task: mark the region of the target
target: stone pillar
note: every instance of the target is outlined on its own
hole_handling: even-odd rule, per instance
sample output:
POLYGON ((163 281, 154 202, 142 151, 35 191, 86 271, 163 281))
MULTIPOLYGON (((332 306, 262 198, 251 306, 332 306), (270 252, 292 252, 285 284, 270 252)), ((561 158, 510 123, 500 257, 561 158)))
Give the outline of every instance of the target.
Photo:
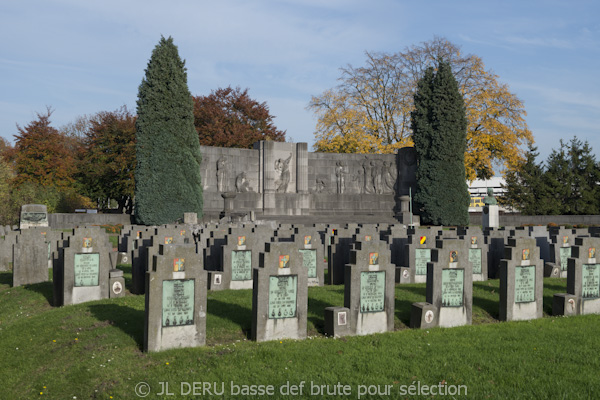
POLYGON ((499 228, 499 210, 498 205, 487 205, 483 208, 482 219, 482 228, 499 228))
POLYGON ((296 181, 297 193, 308 193, 308 158, 307 143, 296 143, 296 181))

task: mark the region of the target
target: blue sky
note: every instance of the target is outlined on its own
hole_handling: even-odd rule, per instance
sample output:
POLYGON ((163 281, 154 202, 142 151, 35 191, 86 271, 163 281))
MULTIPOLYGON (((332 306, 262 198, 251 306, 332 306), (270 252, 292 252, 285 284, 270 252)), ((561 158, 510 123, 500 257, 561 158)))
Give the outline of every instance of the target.
POLYGON ((600 3, 593 1, 501 1, 283 0, 279 1, 125 0, 84 1, 80 0, 4 0, 0 4, 0 134, 12 142, 17 125, 25 126, 48 106, 54 108, 52 123, 57 129, 82 115, 114 110, 125 104, 135 112, 137 91, 150 55, 161 36, 172 36, 188 69, 188 85, 193 95, 206 95, 217 88, 230 86, 248 88, 251 97, 268 105, 278 128, 284 130, 291 141, 313 143, 316 119, 306 107, 311 97, 335 86, 340 75, 339 68, 347 65, 360 66, 364 64, 366 51, 396 52, 441 35, 462 48, 463 52, 478 55, 525 104, 528 124, 533 133, 543 161, 562 138, 568 141, 575 135, 589 142, 600 160, 600 3))

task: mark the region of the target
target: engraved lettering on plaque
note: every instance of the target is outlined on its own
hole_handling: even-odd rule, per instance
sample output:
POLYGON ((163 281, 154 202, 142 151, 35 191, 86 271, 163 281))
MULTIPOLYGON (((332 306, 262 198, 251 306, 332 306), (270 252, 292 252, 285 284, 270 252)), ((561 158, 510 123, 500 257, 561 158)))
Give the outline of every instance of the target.
POLYGON ((514 299, 515 303, 522 303, 531 302, 535 301, 535 266, 517 266, 515 269, 515 284, 514 299))
POLYGON ((252 280, 252 269, 251 250, 234 251, 232 253, 231 258, 232 262, 231 267, 231 281, 237 281, 252 280))
POLYGON ((442 284, 441 291, 442 307, 459 307, 463 306, 464 286, 464 269, 442 269, 442 284))
POLYGON ((427 275, 427 265, 431 260, 431 249, 415 249, 415 275, 427 275))
POLYGON ((582 268, 582 298, 587 299, 594 299, 600 297, 600 264, 584 264, 582 268))
POLYGON ((275 319, 292 318, 296 317, 297 305, 297 275, 289 275, 285 276, 269 276, 268 319, 275 319))
POLYGON ((360 279, 360 313, 379 312, 384 311, 385 299, 385 285, 386 271, 362 271, 360 279))
POLYGON ((88 253, 82 254, 76 253, 74 259, 74 287, 95 286, 99 286, 99 253, 88 253))
POLYGON ((317 269, 316 250, 306 249, 299 249, 302 255, 303 261, 303 267, 307 268, 308 272, 308 278, 317 278, 317 269))
POLYGON ((560 267, 561 271, 565 271, 567 270, 568 262, 568 258, 571 257, 571 247, 562 247, 559 249, 560 261, 560 267))
POLYGON ((288 268, 289 266, 290 255, 280 255, 279 258, 279 268, 288 268))
POLYGON ((194 305, 195 283, 194 279, 185 279, 183 280, 167 280, 163 281, 162 312, 162 327, 168 327, 190 325, 194 324, 194 305))
POLYGON ((473 274, 481 274, 482 272, 482 249, 478 248, 473 248, 469 249, 469 262, 471 263, 473 270, 473 274))

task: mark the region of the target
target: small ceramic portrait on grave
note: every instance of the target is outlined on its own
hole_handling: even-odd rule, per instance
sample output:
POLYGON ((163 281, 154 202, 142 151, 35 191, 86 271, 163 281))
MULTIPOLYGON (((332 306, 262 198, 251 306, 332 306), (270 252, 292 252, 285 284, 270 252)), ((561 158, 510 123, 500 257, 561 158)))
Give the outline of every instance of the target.
POLYGON ((477 245, 477 238, 476 236, 472 236, 471 239, 471 245, 477 245))
POLYGON ((173 237, 165 237, 164 240, 164 244, 172 244, 173 242, 173 237))
POLYGON ((83 243, 82 247, 85 248, 92 248, 92 238, 83 238, 83 243))
POLYGON ((568 246, 569 244, 569 237, 567 236, 563 236, 563 246, 568 246))
POLYGON ((185 270, 185 259, 183 258, 175 258, 173 262, 173 271, 176 272, 181 272, 185 270))
POLYGON ((452 251, 450 251, 450 263, 454 263, 458 262, 458 252, 454 250, 452 251))
POLYGON ((369 265, 378 265, 378 257, 379 257, 378 253, 369 253, 369 265))
POLYGON ((279 258, 279 268, 288 268, 289 266, 290 255, 280 255, 279 258))
POLYGON ((530 260, 530 250, 528 249, 524 249, 522 252, 522 260, 530 260))
POLYGON ((590 247, 588 251, 588 258, 595 258, 596 249, 594 247, 590 247))
POLYGON ((307 235, 308 236, 304 236, 304 245, 307 246, 312 244, 312 237, 307 235))
POLYGON ((236 245, 241 246, 245 246, 246 242, 246 236, 238 236, 238 244, 236 245))

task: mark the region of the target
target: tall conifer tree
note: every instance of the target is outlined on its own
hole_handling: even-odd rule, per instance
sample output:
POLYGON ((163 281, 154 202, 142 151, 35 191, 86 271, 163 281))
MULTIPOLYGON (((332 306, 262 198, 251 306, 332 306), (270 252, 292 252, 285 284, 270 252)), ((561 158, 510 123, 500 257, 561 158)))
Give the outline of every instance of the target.
POLYGON ((466 150, 466 136, 467 122, 463 97, 460 93, 457 82, 452 73, 450 64, 440 61, 435 75, 432 70, 427 70, 424 77, 420 80, 415 98, 415 110, 410 116, 418 159, 417 176, 417 192, 415 196, 415 202, 421 211, 421 218, 423 223, 438 225, 468 225, 469 221, 468 213, 469 195, 464 164, 464 154, 466 150))
POLYGON ((182 217, 184 212, 195 212, 202 215, 202 189, 200 173, 201 156, 198 137, 194 127, 193 100, 187 85, 187 75, 184 61, 180 57, 171 37, 166 39, 162 36, 159 43, 154 49, 138 92, 136 131, 136 163, 135 212, 138 223, 149 225, 171 223, 182 217))

